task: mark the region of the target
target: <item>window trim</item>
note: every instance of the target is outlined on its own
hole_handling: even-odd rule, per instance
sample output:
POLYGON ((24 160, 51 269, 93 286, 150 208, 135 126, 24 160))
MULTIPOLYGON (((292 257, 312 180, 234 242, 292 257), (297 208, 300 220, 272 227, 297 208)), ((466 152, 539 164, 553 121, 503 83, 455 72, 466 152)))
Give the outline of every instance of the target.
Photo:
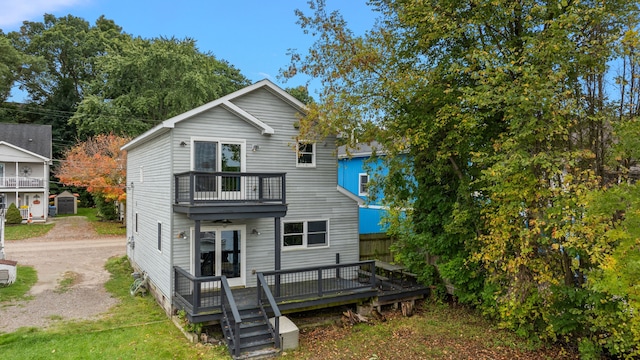
POLYGON ((301 140, 296 141, 296 167, 316 168, 316 159, 317 147, 315 142, 309 142, 301 140), (311 145, 312 147, 311 154, 312 160, 311 158, 311 163, 300 163, 301 155, 310 154, 307 152, 301 154, 300 149, 300 144, 311 145))
POLYGON ((330 247, 330 219, 307 219, 305 220, 283 220, 282 223, 281 246, 282 250, 286 251, 308 249, 325 249, 330 247), (285 225, 292 223, 303 223, 302 241, 302 245, 291 245, 285 246, 284 242, 286 234, 285 233, 285 225), (309 222, 323 222, 326 224, 325 239, 325 244, 319 245, 308 245, 309 231, 309 222))
POLYGON ((369 195, 368 188, 368 186, 364 192, 363 190, 363 184, 366 188, 369 182, 369 177, 368 173, 359 173, 358 176, 358 195, 361 196, 367 196, 369 195), (364 184, 362 181, 363 176, 366 176, 367 181, 364 184))
POLYGON ((207 142, 216 143, 216 169, 220 169, 222 165, 222 157, 220 156, 223 144, 230 145, 240 145, 240 162, 241 168, 240 172, 246 172, 246 139, 217 137, 203 137, 195 136, 190 138, 190 145, 191 149, 190 158, 190 167, 191 171, 195 171, 196 158, 195 147, 195 142, 207 142))

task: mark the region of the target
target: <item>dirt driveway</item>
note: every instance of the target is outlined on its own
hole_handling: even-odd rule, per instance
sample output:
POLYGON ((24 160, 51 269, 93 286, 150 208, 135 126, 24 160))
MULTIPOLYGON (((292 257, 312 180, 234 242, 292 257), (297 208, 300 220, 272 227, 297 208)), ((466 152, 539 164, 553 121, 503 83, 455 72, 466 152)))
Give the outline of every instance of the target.
POLYGON ((46 235, 38 238, 5 242, 6 259, 18 261, 19 265, 34 266, 38 275, 38 281, 29 293, 34 296, 33 300, 0 304, 0 332, 11 332, 21 327, 46 327, 56 321, 74 319, 88 319, 97 317, 118 302, 104 290, 104 284, 109 278, 109 274, 103 267, 109 257, 125 255, 127 239, 123 236, 98 236, 84 217, 54 218, 55 227, 46 235), (77 278, 74 284, 64 292, 56 291, 60 280, 69 276, 77 278))

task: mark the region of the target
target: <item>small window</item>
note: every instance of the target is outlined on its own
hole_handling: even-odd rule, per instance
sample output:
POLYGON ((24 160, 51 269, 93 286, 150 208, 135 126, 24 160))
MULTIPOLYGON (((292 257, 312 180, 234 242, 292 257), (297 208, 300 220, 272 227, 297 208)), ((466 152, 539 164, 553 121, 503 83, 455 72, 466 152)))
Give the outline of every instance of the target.
POLYGON ((360 196, 367 196, 368 194, 368 189, 367 185, 369 180, 369 178, 368 174, 364 173, 360 173, 359 176, 359 185, 358 187, 360 196))
POLYGON ((298 142, 297 153, 297 167, 315 167, 315 143, 310 143, 298 142))
POLYGON ((300 248, 323 247, 328 246, 329 242, 328 235, 328 220, 320 220, 318 221, 310 221, 288 222, 284 222, 283 247, 286 248, 300 248))
POLYGON ((158 234, 157 247, 158 251, 162 251, 162 223, 160 222, 158 222, 158 227, 157 236, 158 234))

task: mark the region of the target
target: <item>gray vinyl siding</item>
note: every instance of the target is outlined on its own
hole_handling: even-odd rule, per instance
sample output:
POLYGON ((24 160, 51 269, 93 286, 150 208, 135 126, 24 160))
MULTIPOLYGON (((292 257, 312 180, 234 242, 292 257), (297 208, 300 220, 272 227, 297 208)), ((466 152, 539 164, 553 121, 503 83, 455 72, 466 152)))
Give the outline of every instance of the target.
MULTIPOLYGON (((296 110, 266 90, 261 89, 234 100, 232 102, 275 129, 275 133, 268 141, 262 140, 259 150, 251 156, 247 155, 247 171, 274 171, 287 173, 287 197, 288 209, 287 216, 281 221, 329 219, 329 247, 289 250, 282 250, 282 269, 311 266, 335 264, 336 253, 340 253, 340 262, 357 262, 359 258, 358 217, 358 204, 337 191, 337 163, 335 138, 329 138, 318 142, 316 146, 316 168, 297 167, 295 147, 298 131, 293 125, 298 119, 296 110)), ((256 254, 248 253, 248 271, 252 268, 272 270, 274 266, 274 240, 272 231, 265 237, 265 232, 261 230, 261 236, 265 240, 250 247, 256 254)), ((273 230, 273 219, 269 219, 269 228, 273 230)))
MULTIPOLYGON (((262 88, 230 101, 275 130, 274 135, 262 135, 261 130, 221 106, 216 107, 176 123, 174 128, 160 138, 140 144, 129 152, 129 184, 132 180, 137 181, 139 164, 145 164, 145 182, 140 193, 136 183, 134 191, 143 229, 153 228, 152 236, 138 234, 145 239, 140 246, 136 237, 135 261, 163 279, 164 284, 158 283, 166 297, 170 294, 172 265, 177 265, 191 272, 191 231, 195 223, 182 214, 174 214, 172 208, 172 194, 173 174, 191 170, 191 142, 194 137, 245 140, 246 172, 286 172, 288 213, 281 221, 329 219, 330 247, 282 251, 282 269, 334 263, 338 252, 342 263, 359 261, 358 228, 358 207, 356 202, 337 191, 337 163, 335 139, 331 138, 319 142, 316 147, 316 168, 296 168, 295 144, 298 132, 294 125, 298 120, 296 109, 269 91, 262 88), (155 233, 158 219, 163 221, 163 233, 168 243, 164 243, 162 253, 157 252, 155 233), (140 202, 144 195, 157 196, 158 191, 167 194, 166 199, 155 198, 151 201, 140 202), (177 234, 184 231, 189 234, 188 239, 177 239, 177 234), (260 146, 256 152, 250 151, 253 145, 260 146), (149 183, 151 176, 157 180, 149 183), (179 146, 183 140, 187 145, 179 146), (173 254, 169 254, 170 244, 173 254)), ((274 218, 233 220, 234 225, 246 224, 246 286, 251 287, 256 285, 255 276, 251 272, 274 270, 275 245, 281 246, 281 238, 275 239, 274 218), (251 234, 253 229, 260 231, 259 235, 251 234)), ((218 225, 207 221, 201 223, 202 227, 218 225)))
MULTIPOLYGON (((170 134, 166 133, 146 143, 142 146, 131 149, 128 153, 127 177, 128 195, 127 203, 130 204, 129 223, 133 225, 136 211, 138 215, 138 232, 129 234, 134 240, 135 245, 133 249, 128 248, 129 255, 138 266, 148 273, 150 279, 155 284, 165 297, 170 298, 172 271, 171 261, 172 221, 172 174, 170 166, 171 161, 170 134), (161 251, 158 250, 158 222, 162 222, 162 242, 161 251), (143 168, 143 182, 140 181, 140 167, 143 168)), ((133 232, 133 226, 128 226, 129 230, 133 232)))

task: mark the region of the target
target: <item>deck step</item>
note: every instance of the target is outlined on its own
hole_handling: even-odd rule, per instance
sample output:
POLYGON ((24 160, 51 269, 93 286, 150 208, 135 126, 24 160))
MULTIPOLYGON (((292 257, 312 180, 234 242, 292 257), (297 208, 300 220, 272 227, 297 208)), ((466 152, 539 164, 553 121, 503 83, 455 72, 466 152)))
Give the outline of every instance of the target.
POLYGON ((258 308, 248 308, 239 310, 241 320, 238 337, 239 340, 240 354, 235 354, 234 338, 232 336, 234 325, 233 321, 225 321, 221 322, 222 329, 229 348, 235 360, 236 359, 263 358, 272 357, 279 353, 279 349, 275 349, 275 340, 269 323, 262 309, 258 308))

